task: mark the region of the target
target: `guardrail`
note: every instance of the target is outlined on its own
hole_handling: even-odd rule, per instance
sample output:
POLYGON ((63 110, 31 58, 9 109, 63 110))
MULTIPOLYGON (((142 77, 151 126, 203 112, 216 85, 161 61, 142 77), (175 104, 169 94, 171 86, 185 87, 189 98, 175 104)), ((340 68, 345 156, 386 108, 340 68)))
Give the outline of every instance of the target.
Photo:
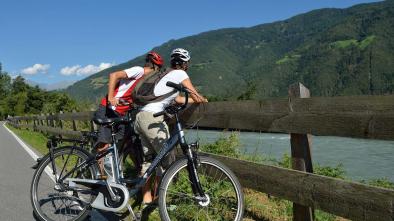
MULTIPOLYGON (((209 154, 222 161, 232 169, 239 178, 243 186, 294 202, 293 212, 295 220, 313 220, 313 209, 319 209, 340 216, 354 220, 394 220, 394 191, 387 189, 321 176, 313 174, 310 139, 309 134, 394 140, 394 96, 362 96, 340 97, 321 97, 309 98, 309 91, 301 84, 294 84, 289 89, 289 97, 282 99, 267 99, 259 101, 215 102, 197 106, 193 105, 183 112, 182 119, 186 122, 193 122, 200 118, 199 127, 222 129, 233 129, 264 132, 291 133, 292 170, 268 165, 264 165, 216 155, 209 154)), ((80 137, 82 133, 77 130, 76 120, 85 121, 92 130, 94 126, 91 120, 93 112, 82 112, 80 113, 68 113, 34 116, 15 117, 9 119, 10 123, 17 127, 30 128, 44 132, 65 136, 80 137), (65 121, 69 121, 69 131, 63 126, 65 121)))

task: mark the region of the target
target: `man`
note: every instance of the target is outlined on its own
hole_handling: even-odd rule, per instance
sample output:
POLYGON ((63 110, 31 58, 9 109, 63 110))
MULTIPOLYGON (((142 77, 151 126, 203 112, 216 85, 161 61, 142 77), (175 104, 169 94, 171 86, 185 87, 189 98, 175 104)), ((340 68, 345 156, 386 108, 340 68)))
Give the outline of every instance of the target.
MULTIPOLYGON (((174 101, 178 103, 184 103, 186 98, 179 96, 179 91, 162 100, 150 103, 142 107, 141 111, 136 115, 135 130, 140 136, 144 154, 146 159, 152 159, 151 155, 159 152, 164 143, 168 140, 170 135, 167 124, 164 120, 164 116, 153 117, 153 114, 162 111, 174 101)), ((207 102, 207 99, 200 95, 196 90, 186 72, 191 58, 189 53, 186 49, 179 48, 172 50, 171 57, 171 69, 157 84, 154 89, 155 96, 165 95, 174 89, 165 85, 169 81, 179 84, 180 83, 191 91, 191 98, 190 103, 196 103, 207 102)), ((148 204, 152 202, 152 197, 150 189, 150 182, 148 182, 143 188, 143 203, 148 204)), ((151 162, 145 161, 142 166, 142 174, 147 170, 151 162)), ((163 167, 169 166, 169 159, 166 159, 165 165, 163 167)), ((160 176, 163 171, 156 171, 156 175, 160 176)))
MULTIPOLYGON (((146 55, 144 67, 136 66, 120 71, 113 72, 109 76, 108 91, 108 95, 102 99, 101 103, 94 117, 104 119, 124 116, 132 105, 121 105, 124 103, 132 104, 132 98, 131 94, 141 76, 152 74, 151 73, 159 71, 163 65, 163 60, 159 54, 153 51, 151 51, 146 55)), ((101 127, 99 130, 98 139, 96 147, 97 151, 100 152, 108 148, 109 144, 112 142, 111 137, 111 129, 107 127, 101 127)), ((117 129, 116 140, 122 140, 126 133, 124 132, 128 129, 124 124, 120 124, 117 129)), ((99 165, 103 180, 106 178, 103 169, 103 157, 99 161, 99 165)))

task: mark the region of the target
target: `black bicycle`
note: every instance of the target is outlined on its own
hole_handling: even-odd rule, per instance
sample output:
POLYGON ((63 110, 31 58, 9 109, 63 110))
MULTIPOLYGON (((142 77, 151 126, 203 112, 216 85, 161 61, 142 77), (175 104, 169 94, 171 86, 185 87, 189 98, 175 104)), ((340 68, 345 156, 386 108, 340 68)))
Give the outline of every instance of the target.
POLYGON ((122 168, 119 161, 118 151, 115 140, 115 126, 120 123, 130 123, 130 117, 115 118, 104 120, 96 119, 96 123, 111 127, 113 144, 106 151, 93 155, 78 146, 70 146, 54 149, 42 159, 33 177, 31 188, 31 200, 34 211, 38 218, 45 221, 60 220, 82 220, 88 215, 91 208, 115 212, 117 213, 127 207, 134 220, 138 220, 129 203, 129 198, 135 196, 148 179, 160 165, 162 160, 179 144, 184 157, 179 158, 167 169, 159 186, 159 197, 158 201, 161 220, 242 220, 244 208, 244 199, 241 185, 231 170, 220 162, 209 157, 198 155, 198 143, 187 144, 184 135, 183 129, 178 116, 178 112, 186 107, 188 99, 189 91, 181 85, 167 81, 167 85, 176 89, 185 94, 186 102, 183 106, 169 106, 163 111, 155 114, 155 117, 166 114, 172 114, 176 121, 176 131, 163 146, 143 176, 132 179, 124 179, 122 168), (110 168, 110 176, 105 180, 98 180, 99 171, 97 161, 104 157, 110 168))

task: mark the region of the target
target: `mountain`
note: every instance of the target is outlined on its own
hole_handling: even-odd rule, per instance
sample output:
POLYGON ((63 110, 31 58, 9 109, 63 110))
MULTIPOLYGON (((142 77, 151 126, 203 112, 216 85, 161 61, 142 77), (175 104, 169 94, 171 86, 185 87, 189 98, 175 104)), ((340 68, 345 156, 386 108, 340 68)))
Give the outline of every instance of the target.
POLYGON ((75 83, 75 81, 61 81, 54 83, 49 84, 45 83, 38 83, 34 81, 28 80, 26 80, 26 83, 31 86, 38 86, 38 87, 47 91, 58 90, 64 89, 71 85, 75 83))
MULTIPOLYGON (((192 62, 188 72, 193 82, 202 93, 212 98, 224 99, 260 99, 265 97, 286 96, 288 85, 295 82, 300 81, 310 89, 313 96, 328 96, 393 93, 394 87, 394 0, 358 5, 345 9, 321 9, 298 15, 287 20, 245 28, 229 28, 205 32, 200 34, 176 40, 171 40, 153 49, 163 55, 168 62, 170 52, 173 48, 182 47, 188 49, 192 55, 192 62)), ((106 93, 108 74, 114 71, 143 64, 143 55, 132 60, 97 73, 68 87, 65 92, 79 99, 96 99, 106 93)))

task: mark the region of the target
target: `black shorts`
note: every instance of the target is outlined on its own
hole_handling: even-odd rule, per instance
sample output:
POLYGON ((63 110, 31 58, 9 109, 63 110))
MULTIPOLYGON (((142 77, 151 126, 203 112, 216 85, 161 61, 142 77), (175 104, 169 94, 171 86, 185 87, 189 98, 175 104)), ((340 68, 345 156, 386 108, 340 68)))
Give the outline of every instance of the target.
MULTIPOLYGON (((121 117, 121 115, 115 111, 100 104, 98 110, 93 115, 97 118, 105 119, 110 118, 114 118, 121 117)), ((98 138, 97 143, 108 143, 106 144, 112 143, 112 139, 111 128, 102 126, 99 129, 98 134, 98 138)), ((122 124, 118 124, 116 128, 116 135, 115 137, 118 143, 120 141, 129 133, 130 133, 130 126, 128 125, 122 124)))

